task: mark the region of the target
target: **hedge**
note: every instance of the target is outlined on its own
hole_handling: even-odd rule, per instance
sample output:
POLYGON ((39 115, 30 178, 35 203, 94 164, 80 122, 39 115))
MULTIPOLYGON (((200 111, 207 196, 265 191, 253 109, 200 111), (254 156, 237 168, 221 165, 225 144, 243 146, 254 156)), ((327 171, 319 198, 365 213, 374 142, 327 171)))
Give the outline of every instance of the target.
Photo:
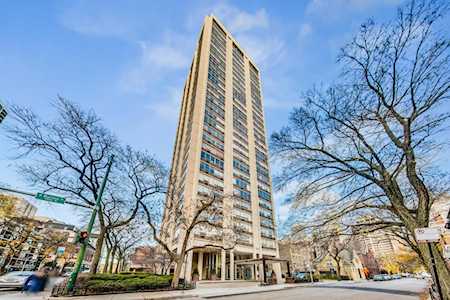
MULTIPOLYGON (((170 289, 172 279, 172 275, 161 275, 146 273, 128 273, 112 274, 100 274, 80 276, 77 281, 75 286, 73 295, 84 295, 107 294, 140 291, 165 290, 170 289)), ((63 295, 63 288, 67 282, 63 282, 60 286, 55 288, 52 293, 53 296, 59 296, 63 295)))

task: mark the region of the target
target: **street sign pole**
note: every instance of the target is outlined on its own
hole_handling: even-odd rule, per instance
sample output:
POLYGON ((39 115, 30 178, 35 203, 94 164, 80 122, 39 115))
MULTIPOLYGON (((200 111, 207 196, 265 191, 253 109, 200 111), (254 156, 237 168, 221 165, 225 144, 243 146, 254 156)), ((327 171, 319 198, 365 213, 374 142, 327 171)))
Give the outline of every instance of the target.
POLYGON ((67 284, 65 291, 66 294, 72 291, 74 287, 77 277, 81 269, 85 254, 87 246, 89 243, 89 238, 91 234, 101 200, 106 183, 111 167, 113 160, 113 156, 111 156, 108 162, 107 169, 100 188, 99 193, 96 200, 96 204, 92 211, 89 223, 87 228, 88 236, 87 240, 83 243, 81 245, 80 251, 79 251, 76 264, 73 272, 72 272, 67 284))
POLYGON ((426 243, 428 247, 428 250, 430 254, 432 278, 436 285, 437 291, 439 295, 439 299, 443 299, 443 296, 439 276, 437 271, 436 262, 432 248, 432 243, 436 243, 440 241, 441 235, 440 228, 434 227, 427 227, 423 228, 415 228, 415 237, 418 243, 426 243))
POLYGON ((427 242, 429 252, 430 252, 431 263, 432 265, 433 277, 436 284, 438 294, 439 294, 440 299, 444 299, 443 296, 441 287, 439 279, 435 262, 435 258, 432 250, 431 243, 432 242, 427 242))
POLYGON ((0 186, 0 190, 28 196, 31 196, 38 200, 61 204, 67 204, 80 207, 87 208, 91 209, 93 207, 86 205, 66 200, 64 197, 46 194, 44 193, 33 193, 29 192, 0 186))

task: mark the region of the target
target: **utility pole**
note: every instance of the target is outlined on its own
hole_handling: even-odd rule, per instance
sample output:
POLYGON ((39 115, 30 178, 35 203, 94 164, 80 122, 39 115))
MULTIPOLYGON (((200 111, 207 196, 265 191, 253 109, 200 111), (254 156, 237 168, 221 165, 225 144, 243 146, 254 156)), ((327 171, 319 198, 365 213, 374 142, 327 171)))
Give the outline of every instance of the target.
POLYGON ((87 246, 89 243, 89 238, 91 234, 95 221, 98 209, 100 205, 105 186, 108 178, 113 160, 113 156, 111 156, 108 162, 107 169, 104 177, 96 200, 96 204, 92 211, 89 223, 88 222, 87 230, 88 236, 86 240, 81 244, 80 250, 78 254, 77 261, 74 269, 68 281, 65 291, 66 294, 72 291, 74 287, 77 277, 81 269, 82 263, 83 263, 87 246))

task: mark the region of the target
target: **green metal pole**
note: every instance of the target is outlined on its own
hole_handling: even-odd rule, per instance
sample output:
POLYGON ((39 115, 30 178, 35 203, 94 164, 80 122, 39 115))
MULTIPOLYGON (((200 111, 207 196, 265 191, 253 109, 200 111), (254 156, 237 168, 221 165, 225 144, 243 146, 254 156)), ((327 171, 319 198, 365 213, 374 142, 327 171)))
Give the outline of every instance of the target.
POLYGON ((113 160, 113 156, 111 156, 108 162, 107 169, 103 180, 96 200, 96 204, 91 214, 90 220, 87 227, 88 237, 84 243, 82 243, 80 250, 78 254, 77 261, 74 269, 68 281, 65 291, 66 294, 72 291, 74 287, 77 277, 81 269, 82 264, 84 259, 86 250, 93 227, 101 200, 102 196, 106 183, 111 167, 113 160))

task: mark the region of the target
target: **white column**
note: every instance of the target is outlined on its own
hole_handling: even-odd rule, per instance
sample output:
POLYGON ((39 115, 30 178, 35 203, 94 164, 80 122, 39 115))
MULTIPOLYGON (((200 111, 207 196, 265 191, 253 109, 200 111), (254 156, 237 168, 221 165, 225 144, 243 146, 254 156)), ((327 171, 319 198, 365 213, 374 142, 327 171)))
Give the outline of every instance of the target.
POLYGON ((222 249, 221 254, 221 280, 223 281, 225 280, 225 276, 226 272, 225 274, 226 260, 226 251, 222 249))
POLYGON ((197 266, 198 268, 199 280, 202 280, 203 276, 202 278, 203 268, 203 252, 199 252, 198 255, 198 262, 197 266))
POLYGON ((273 263, 272 267, 276 274, 277 284, 285 283, 284 282, 284 281, 282 277, 281 268, 281 264, 279 263, 273 263))
POLYGON ((189 251, 187 255, 185 267, 186 269, 186 276, 185 280, 188 282, 191 282, 192 278, 191 279, 192 267, 193 251, 189 251))
POLYGON ((234 273, 235 269, 234 264, 234 252, 232 249, 230 252, 230 280, 234 280, 234 273))

